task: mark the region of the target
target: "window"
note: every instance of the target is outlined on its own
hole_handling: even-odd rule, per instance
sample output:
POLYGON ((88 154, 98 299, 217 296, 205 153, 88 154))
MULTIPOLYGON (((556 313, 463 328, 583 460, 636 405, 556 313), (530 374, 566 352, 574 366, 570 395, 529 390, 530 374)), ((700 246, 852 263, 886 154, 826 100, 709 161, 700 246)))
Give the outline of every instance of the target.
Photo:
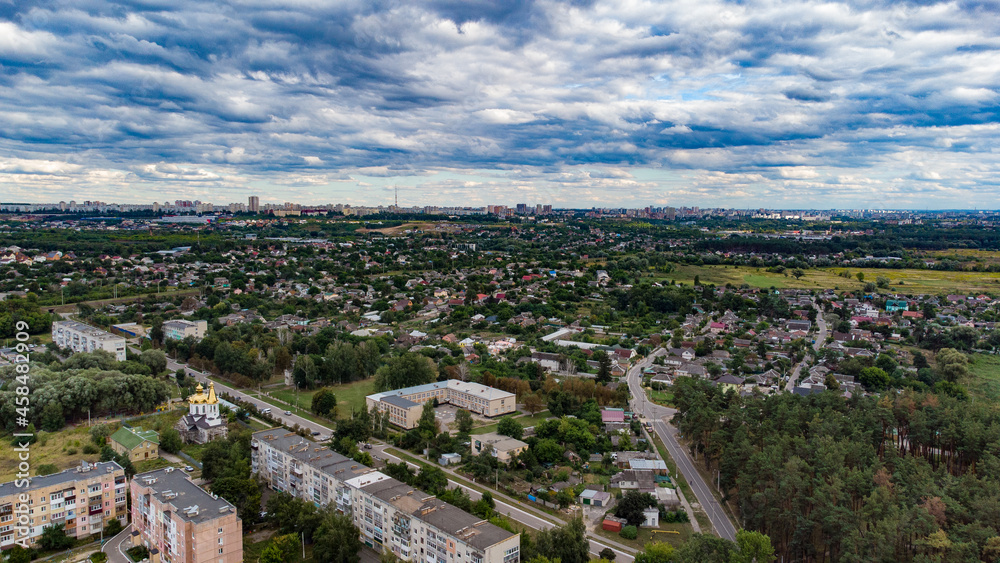
POLYGON ((223 554, 223 550, 221 547, 218 551, 220 555, 223 554))
POLYGON ((218 541, 218 543, 219 545, 223 545, 223 538, 219 538, 218 541))
POLYGON ((219 527, 221 528, 218 528, 218 533, 221 534, 223 533, 223 528, 219 527))

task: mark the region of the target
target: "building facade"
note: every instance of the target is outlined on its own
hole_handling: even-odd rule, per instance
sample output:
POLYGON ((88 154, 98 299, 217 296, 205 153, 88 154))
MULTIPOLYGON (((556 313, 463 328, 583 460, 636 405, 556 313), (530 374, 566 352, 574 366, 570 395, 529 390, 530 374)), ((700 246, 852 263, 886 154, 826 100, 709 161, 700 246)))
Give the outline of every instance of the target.
POLYGON ((197 486, 182 471, 170 467, 137 475, 131 480, 133 545, 143 545, 150 549, 150 563, 243 563, 242 524, 234 506, 227 501, 209 493, 197 486))
POLYGON ((191 321, 185 320, 169 320, 162 323, 164 339, 177 340, 182 340, 189 336, 197 340, 201 340, 206 334, 208 325, 206 320, 191 321))
POLYGON ((444 381, 368 395, 366 401, 368 410, 377 409, 379 413, 388 411, 392 423, 407 429, 415 428, 418 422, 423 403, 437 399, 439 403, 448 403, 463 409, 489 417, 502 416, 516 411, 516 395, 511 393, 476 383, 453 380, 444 381))
POLYGON ((18 519, 14 512, 19 503, 18 496, 26 492, 29 496, 29 511, 30 525, 28 545, 35 546, 45 527, 56 524, 64 524, 65 533, 71 538, 85 538, 101 532, 107 522, 114 518, 119 519, 123 526, 127 524, 127 481, 123 468, 115 462, 104 462, 93 464, 83 462, 80 467, 45 476, 32 477, 28 490, 16 487, 14 481, 0 484, 0 548, 9 549, 19 540, 15 528, 18 519))
POLYGON ((181 418, 175 426, 184 442, 203 444, 220 437, 225 438, 228 434, 228 428, 226 420, 221 417, 219 409, 219 402, 214 389, 214 382, 209 382, 209 388, 207 394, 200 382, 196 389, 196 393, 188 397, 189 407, 189 413, 181 418))
POLYGON ((395 479, 285 430, 273 429, 255 433, 251 442, 253 471, 271 487, 313 502, 319 506, 331 504, 339 511, 350 516, 360 531, 362 542, 378 551, 393 553, 402 559, 419 563, 515 563, 519 561, 520 537, 395 479))
POLYGON ((126 341, 124 337, 112 334, 80 322, 63 320, 52 322, 52 334, 53 342, 61 348, 71 349, 75 352, 89 352, 97 350, 104 350, 113 354, 117 361, 126 361, 126 341))

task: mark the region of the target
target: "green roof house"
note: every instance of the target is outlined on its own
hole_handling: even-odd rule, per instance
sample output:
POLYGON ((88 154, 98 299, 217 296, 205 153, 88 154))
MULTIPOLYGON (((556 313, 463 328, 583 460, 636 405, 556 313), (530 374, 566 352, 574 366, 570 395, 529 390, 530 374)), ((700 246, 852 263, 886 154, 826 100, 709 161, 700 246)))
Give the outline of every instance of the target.
POLYGON ((159 458, 159 434, 153 430, 144 430, 140 427, 131 428, 123 426, 109 437, 110 445, 116 453, 128 455, 133 462, 159 458))

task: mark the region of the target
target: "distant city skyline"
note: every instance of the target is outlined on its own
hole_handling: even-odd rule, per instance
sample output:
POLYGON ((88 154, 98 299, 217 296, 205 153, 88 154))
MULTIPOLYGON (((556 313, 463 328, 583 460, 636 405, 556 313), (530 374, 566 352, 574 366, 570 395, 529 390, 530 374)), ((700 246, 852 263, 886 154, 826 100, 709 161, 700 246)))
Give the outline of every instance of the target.
POLYGON ((185 0, 154 4, 96 0, 82 8, 63 4, 6 3, 0 11, 0 200, 34 202, 80 199, 240 201, 255 193, 263 204, 283 201, 392 205, 398 188, 400 206, 546 202, 558 207, 699 205, 708 207, 968 209, 996 205, 1000 174, 1000 49, 995 8, 976 2, 830 2, 786 0, 765 3, 706 0, 547 2, 373 2, 239 4, 185 0))

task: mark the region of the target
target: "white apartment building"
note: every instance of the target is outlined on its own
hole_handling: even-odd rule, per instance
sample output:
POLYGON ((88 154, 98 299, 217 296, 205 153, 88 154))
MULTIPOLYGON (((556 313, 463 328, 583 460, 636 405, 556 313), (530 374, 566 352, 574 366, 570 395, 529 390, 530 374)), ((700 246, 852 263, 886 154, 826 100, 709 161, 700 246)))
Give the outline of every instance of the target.
POLYGON ((251 442, 253 471, 272 487, 321 505, 335 504, 337 510, 350 516, 361 533, 361 541, 378 552, 392 552, 402 559, 418 563, 518 563, 520 537, 412 487, 297 435, 278 428, 255 433, 251 442))
POLYGON ((77 321, 64 320, 53 322, 52 327, 53 342, 61 348, 67 348, 77 352, 89 352, 97 350, 104 350, 113 354, 117 361, 126 361, 126 339, 77 321))
POLYGON ((177 340, 182 340, 190 335, 197 340, 201 340, 207 333, 208 324, 206 320, 191 321, 185 320, 169 320, 162 323, 164 339, 177 340))

